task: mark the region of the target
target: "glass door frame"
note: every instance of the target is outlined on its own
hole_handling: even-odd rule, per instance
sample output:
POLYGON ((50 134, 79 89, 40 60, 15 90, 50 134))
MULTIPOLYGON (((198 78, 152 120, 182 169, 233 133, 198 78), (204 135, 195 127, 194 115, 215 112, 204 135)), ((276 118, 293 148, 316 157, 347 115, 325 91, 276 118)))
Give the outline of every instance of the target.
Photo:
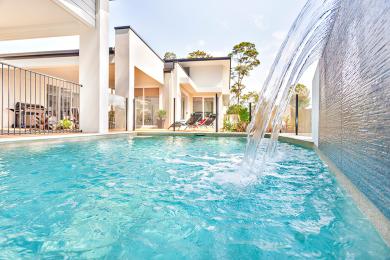
POLYGON ((212 114, 216 114, 216 104, 215 97, 211 96, 193 96, 192 99, 192 109, 193 111, 191 112, 197 112, 195 111, 194 111, 193 107, 194 107, 193 103, 194 98, 201 98, 202 100, 202 118, 205 118, 205 99, 209 99, 207 98, 213 99, 213 109, 212 114))
MULTIPOLYGON (((140 96, 134 97, 137 102, 137 100, 141 103, 142 107, 141 109, 142 119, 142 123, 139 125, 137 125, 137 113, 135 113, 135 117, 136 117, 134 121, 135 123, 135 127, 138 128, 148 128, 157 127, 157 124, 145 125, 145 108, 146 104, 145 99, 145 89, 149 89, 148 88, 142 87, 138 88, 135 89, 142 89, 142 96, 140 96)), ((158 98, 159 106, 160 109, 160 88, 155 88, 159 90, 159 95, 155 96, 158 98)), ((137 111, 137 107, 134 107, 135 111, 137 111)))

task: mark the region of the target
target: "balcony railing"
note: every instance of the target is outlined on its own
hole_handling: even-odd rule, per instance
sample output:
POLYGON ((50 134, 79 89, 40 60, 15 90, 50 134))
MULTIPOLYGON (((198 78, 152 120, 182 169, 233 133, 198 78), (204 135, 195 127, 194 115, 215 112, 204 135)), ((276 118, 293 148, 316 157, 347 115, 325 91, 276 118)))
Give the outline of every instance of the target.
POLYGON ((80 89, 81 85, 76 83, 40 73, 35 72, 4 63, 0 61, 0 135, 35 134, 78 132, 80 131, 79 123, 80 115, 80 89))

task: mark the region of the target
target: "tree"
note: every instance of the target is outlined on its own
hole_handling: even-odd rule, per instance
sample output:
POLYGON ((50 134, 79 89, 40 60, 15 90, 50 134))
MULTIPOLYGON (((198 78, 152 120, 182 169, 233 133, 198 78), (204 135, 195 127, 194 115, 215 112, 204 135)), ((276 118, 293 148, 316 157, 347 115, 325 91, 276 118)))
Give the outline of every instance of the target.
POLYGON ((241 99, 242 99, 243 102, 250 103, 257 103, 259 99, 259 95, 258 93, 254 91, 250 91, 250 92, 243 94, 241 99))
POLYGON ((188 58, 210 58, 213 56, 209 54, 204 51, 199 50, 195 50, 197 51, 194 51, 188 54, 188 58))
MULTIPOLYGON (((304 84, 298 83, 295 87, 295 94, 298 94, 298 109, 305 108, 310 105, 310 92, 306 86, 304 84)), ((291 98, 290 105, 294 107, 295 107, 295 98, 291 98)))
POLYGON ((231 74, 231 78, 234 82, 231 88, 231 93, 234 94, 236 100, 238 104, 240 104, 243 90, 245 89, 245 85, 243 83, 244 78, 250 75, 250 72, 256 67, 260 65, 260 61, 257 58, 259 54, 256 48, 255 44, 248 42, 241 42, 233 47, 232 52, 228 55, 232 58, 236 65, 232 69, 231 74))
POLYGON ((169 51, 165 53, 164 56, 164 60, 172 60, 177 58, 176 54, 172 52, 169 52, 169 51))

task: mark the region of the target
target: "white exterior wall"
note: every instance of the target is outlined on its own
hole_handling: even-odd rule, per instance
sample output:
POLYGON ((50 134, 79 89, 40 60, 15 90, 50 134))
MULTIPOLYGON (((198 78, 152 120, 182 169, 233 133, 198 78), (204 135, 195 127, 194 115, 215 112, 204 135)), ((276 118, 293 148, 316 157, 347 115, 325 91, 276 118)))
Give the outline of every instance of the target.
POLYGON ((224 84, 223 66, 219 65, 217 66, 198 66, 190 67, 190 76, 191 78, 199 88, 200 89, 220 88, 221 89, 223 88, 224 84))
POLYGON ((164 83, 164 77, 163 73, 164 63, 132 30, 129 31, 130 39, 130 64, 139 69, 157 81, 162 84, 164 83))
MULTIPOLYGON (((135 68, 139 69, 162 85, 164 85, 164 72, 163 74, 164 63, 145 43, 136 33, 134 33, 130 27, 123 27, 119 28, 116 28, 115 47, 115 84, 116 94, 128 98, 128 129, 133 130, 133 105, 135 82, 135 68)), ((164 107, 164 104, 159 105, 164 107)))
POLYGON ((320 76, 320 67, 321 61, 320 61, 317 66, 314 76, 312 84, 312 138, 314 142, 314 143, 318 148, 319 140, 319 102, 320 104, 319 96, 320 76))
POLYGON ((97 6, 96 23, 95 28, 84 27, 80 35, 80 45, 79 68, 80 82, 83 86, 80 93, 80 128, 85 132, 93 132, 104 133, 108 132, 108 101, 109 69, 109 47, 108 43, 109 37, 109 5, 108 0, 98 0, 97 6))
POLYGON ((183 67, 188 67, 190 71, 190 77, 199 90, 203 92, 221 92, 224 94, 229 94, 230 64, 227 67, 227 61, 198 61, 196 62, 182 62, 181 65, 183 67))

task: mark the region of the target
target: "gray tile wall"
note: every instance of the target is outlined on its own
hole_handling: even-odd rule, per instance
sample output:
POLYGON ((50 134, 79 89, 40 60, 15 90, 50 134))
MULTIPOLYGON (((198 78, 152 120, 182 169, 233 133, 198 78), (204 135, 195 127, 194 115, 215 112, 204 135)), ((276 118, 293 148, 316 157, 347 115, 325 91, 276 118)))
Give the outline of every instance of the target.
POLYGON ((390 0, 342 0, 341 7, 338 17, 320 63, 320 114, 319 147, 322 152, 329 157, 360 190, 390 219, 390 0))

